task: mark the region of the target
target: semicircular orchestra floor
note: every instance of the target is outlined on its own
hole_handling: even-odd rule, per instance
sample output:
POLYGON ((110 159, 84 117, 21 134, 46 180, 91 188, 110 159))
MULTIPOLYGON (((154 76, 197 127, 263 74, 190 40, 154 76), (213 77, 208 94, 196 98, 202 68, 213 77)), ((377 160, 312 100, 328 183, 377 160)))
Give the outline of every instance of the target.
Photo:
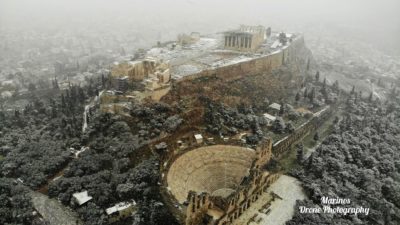
POLYGON ((171 192, 180 203, 183 203, 186 199, 189 191, 196 191, 197 193, 206 192, 215 195, 226 197, 237 187, 244 176, 248 174, 252 162, 255 157, 255 151, 251 149, 237 146, 221 145, 214 145, 212 146, 201 147, 190 151, 182 155, 174 161, 169 170, 167 176, 167 182, 171 192))

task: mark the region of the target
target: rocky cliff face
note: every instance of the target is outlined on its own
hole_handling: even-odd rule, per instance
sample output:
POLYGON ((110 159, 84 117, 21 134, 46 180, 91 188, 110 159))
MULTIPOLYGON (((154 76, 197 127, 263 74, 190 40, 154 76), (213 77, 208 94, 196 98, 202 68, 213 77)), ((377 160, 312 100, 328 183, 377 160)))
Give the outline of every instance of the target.
POLYGON ((298 37, 289 46, 269 55, 231 65, 203 71, 199 73, 188 76, 178 81, 176 81, 168 94, 161 100, 173 105, 177 103, 182 100, 185 100, 185 106, 188 110, 198 108, 201 104, 198 100, 200 96, 206 97, 232 107, 236 107, 240 104, 251 105, 256 107, 260 107, 268 101, 278 101, 288 96, 292 90, 297 89, 299 85, 303 82, 305 76, 314 64, 314 60, 311 51, 306 47, 303 37, 298 37))

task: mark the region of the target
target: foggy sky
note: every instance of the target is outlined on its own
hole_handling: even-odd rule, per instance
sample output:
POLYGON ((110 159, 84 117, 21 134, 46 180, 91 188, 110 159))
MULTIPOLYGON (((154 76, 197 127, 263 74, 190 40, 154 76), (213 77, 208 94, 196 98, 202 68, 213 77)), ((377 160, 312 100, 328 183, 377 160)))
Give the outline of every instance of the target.
POLYGON ((270 26, 274 29, 302 32, 306 35, 318 35, 319 27, 324 27, 350 37, 357 38, 390 48, 395 49, 400 53, 400 12, 400 0, 394 0, 172 0, 67 0, 0 0, 0 33, 2 28, 10 28, 18 30, 52 31, 62 31, 69 30, 80 32, 93 30, 100 32, 121 33, 140 32, 154 34, 154 40, 168 40, 180 33, 185 32, 198 31, 202 33, 212 33, 226 29, 234 28, 241 24, 270 26))

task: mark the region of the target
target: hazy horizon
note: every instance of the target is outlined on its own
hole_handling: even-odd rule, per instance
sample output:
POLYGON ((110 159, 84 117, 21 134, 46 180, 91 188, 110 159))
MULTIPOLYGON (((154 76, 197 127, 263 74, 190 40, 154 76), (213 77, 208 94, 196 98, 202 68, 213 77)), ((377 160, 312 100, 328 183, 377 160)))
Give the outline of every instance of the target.
POLYGON ((212 33, 226 29, 235 27, 239 24, 260 24, 266 26, 270 26, 274 29, 305 33, 305 35, 319 35, 325 29, 335 35, 339 34, 369 42, 392 53, 400 54, 400 15, 397 11, 400 7, 400 1, 392 0, 351 0, 345 1, 321 0, 264 0, 233 0, 229 1, 219 0, 188 0, 168 1, 156 0, 140 1, 118 0, 114 1, 100 0, 87 0, 83 1, 73 0, 0 0, 0 28, 13 29, 17 31, 58 32, 69 32, 81 34, 88 32, 95 32, 110 33, 123 36, 133 36, 139 33, 144 35, 148 41, 152 43, 158 40, 164 41, 174 39, 178 33, 197 31, 204 33, 212 33))

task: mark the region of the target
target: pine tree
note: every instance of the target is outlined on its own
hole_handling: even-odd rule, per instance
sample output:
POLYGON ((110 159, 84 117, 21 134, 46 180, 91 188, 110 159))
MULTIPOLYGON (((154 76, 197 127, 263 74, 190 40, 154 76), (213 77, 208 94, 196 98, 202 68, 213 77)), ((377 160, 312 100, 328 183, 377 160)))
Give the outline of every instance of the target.
POLYGON ((351 92, 350 93, 350 94, 354 94, 355 92, 355 86, 353 84, 351 92))
POLYGON ((299 143, 301 144, 296 145, 297 150, 296 155, 297 160, 300 164, 303 160, 304 156, 304 148, 303 144, 299 143))
POLYGON ((300 93, 298 92, 295 97, 295 101, 298 102, 300 99, 300 93))
POLYGON ((66 103, 65 98, 63 94, 61 94, 61 106, 63 109, 66 108, 66 103))
POLYGON ((57 109, 54 107, 51 108, 52 112, 52 118, 56 118, 57 116, 57 109))
POLYGON ((103 73, 101 77, 102 87, 105 88, 106 82, 106 80, 104 75, 103 73))
POLYGON ((320 133, 316 132, 313 138, 315 140, 313 141, 318 141, 320 137, 319 138, 319 134, 320 133))
POLYGON ((281 101, 280 106, 279 114, 281 117, 284 113, 284 106, 282 102, 281 101))
POLYGON ((53 85, 53 89, 59 90, 59 85, 58 84, 57 77, 55 77, 52 83, 53 85))
POLYGON ((319 70, 318 72, 317 70, 315 77, 316 82, 319 82, 320 74, 319 70))
POLYGON ((307 169, 311 169, 313 164, 313 159, 314 157, 312 153, 308 159, 307 168, 307 169))
POLYGON ((309 99, 312 104, 314 102, 315 94, 315 88, 313 88, 309 96, 309 99))
POLYGON ((20 117, 20 113, 19 110, 15 110, 14 113, 15 118, 19 118, 20 117))
POLYGON ((337 92, 339 92, 340 88, 339 90, 339 82, 340 81, 336 80, 333 85, 333 89, 337 92))

